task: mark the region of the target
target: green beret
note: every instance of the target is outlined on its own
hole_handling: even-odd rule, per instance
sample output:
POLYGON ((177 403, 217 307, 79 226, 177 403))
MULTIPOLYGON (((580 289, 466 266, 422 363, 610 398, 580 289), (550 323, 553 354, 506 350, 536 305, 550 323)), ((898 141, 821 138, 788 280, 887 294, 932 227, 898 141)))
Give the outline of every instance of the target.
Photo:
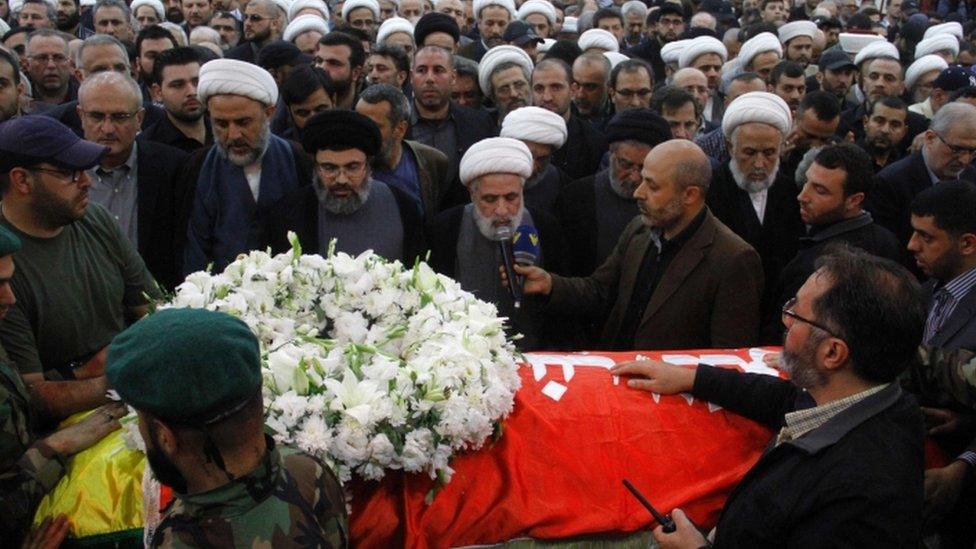
POLYGON ((164 310, 148 315, 117 336, 109 347, 106 364, 106 374, 110 384, 129 405, 162 419, 185 424, 203 424, 213 422, 238 410, 259 391, 262 382, 260 353, 257 339, 244 322, 227 314, 200 309, 185 308, 164 310))
POLYGON ((21 240, 12 232, 4 226, 0 225, 0 257, 8 256, 20 250, 21 248, 21 240))

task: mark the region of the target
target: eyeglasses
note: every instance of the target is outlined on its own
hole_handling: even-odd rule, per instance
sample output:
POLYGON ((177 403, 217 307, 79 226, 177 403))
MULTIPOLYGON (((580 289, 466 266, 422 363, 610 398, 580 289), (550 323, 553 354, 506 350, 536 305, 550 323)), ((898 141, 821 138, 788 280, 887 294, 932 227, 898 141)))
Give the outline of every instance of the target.
POLYGON ((43 168, 29 168, 30 171, 49 173, 57 176, 62 179, 69 178, 71 183, 77 184, 82 178, 84 174, 84 170, 62 170, 43 168))
POLYGON ((943 143, 950 151, 953 155, 958 156, 962 155, 967 156, 971 156, 976 155, 976 148, 966 148, 950 144, 939 134, 935 132, 933 132, 943 143))
POLYGON ((266 20, 271 18, 266 17, 256 14, 247 14, 243 16, 243 20, 250 21, 256 23, 266 20))
POLYGON ((138 110, 133 112, 126 112, 106 113, 95 111, 82 111, 83 115, 92 122, 98 124, 102 124, 107 118, 114 124, 122 124, 131 120, 131 119, 143 109, 138 110))
POLYGON ((791 327, 793 321, 799 321, 810 325, 822 330, 828 334, 834 337, 840 338, 840 336, 836 335, 832 330, 817 322, 805 318, 795 313, 794 310, 797 304, 797 298, 793 297, 785 303, 782 309, 782 318, 781 320, 788 329, 791 327), (786 319, 792 319, 789 321, 786 319))
POLYGON ((360 176, 364 171, 366 164, 362 162, 354 162, 341 166, 328 163, 320 163, 316 164, 316 170, 323 176, 329 179, 333 179, 338 177, 341 172, 347 177, 352 178, 360 176))
POLYGON ((36 55, 32 55, 28 58, 34 62, 45 65, 53 61, 57 65, 62 65, 68 62, 67 56, 60 54, 55 54, 51 55, 47 54, 40 54, 36 55))

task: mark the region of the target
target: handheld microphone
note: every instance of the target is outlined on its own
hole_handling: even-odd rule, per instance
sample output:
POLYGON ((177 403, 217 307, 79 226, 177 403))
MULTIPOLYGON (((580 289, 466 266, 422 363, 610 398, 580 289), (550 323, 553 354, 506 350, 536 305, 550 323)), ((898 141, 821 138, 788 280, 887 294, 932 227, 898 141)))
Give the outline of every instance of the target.
POLYGON ((522 296, 522 288, 514 269, 515 261, 512 244, 512 230, 507 226, 499 226, 494 233, 494 240, 498 243, 502 258, 502 262, 507 276, 509 293, 513 300, 515 309, 520 308, 522 296))
POLYGON ((537 263, 540 253, 539 236, 537 231, 533 225, 523 224, 516 229, 513 241, 513 252, 516 263, 521 266, 533 266, 537 263))

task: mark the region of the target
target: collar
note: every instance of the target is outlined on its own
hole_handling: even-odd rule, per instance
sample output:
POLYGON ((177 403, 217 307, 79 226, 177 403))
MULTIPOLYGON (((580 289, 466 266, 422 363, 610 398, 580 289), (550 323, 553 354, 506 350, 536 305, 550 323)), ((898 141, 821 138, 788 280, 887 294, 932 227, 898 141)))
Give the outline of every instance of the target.
POLYGON ((965 297, 976 284, 976 267, 959 275, 943 285, 940 283, 937 287, 937 292, 946 291, 957 301, 965 297))
POLYGON ((873 223, 873 219, 870 213, 866 211, 863 211, 857 216, 839 221, 830 225, 822 226, 812 226, 809 235, 801 238, 800 240, 813 243, 817 243, 832 239, 840 235, 869 225, 873 223))
POLYGON ((121 169, 127 173, 131 173, 135 169, 137 156, 138 142, 135 140, 129 155, 123 163, 110 169, 105 169, 99 165, 94 168, 95 173, 103 175, 112 173, 121 169))
POLYGON ((453 120, 455 111, 455 104, 453 101, 449 101, 449 106, 447 116, 442 119, 435 119, 421 118, 415 104, 411 104, 410 120, 411 126, 416 125, 419 121, 440 122, 451 120, 453 120))
POLYGON ((282 472, 280 456, 273 439, 265 434, 267 449, 264 457, 255 470, 224 485, 205 492, 184 495, 176 494, 179 507, 177 513, 200 517, 200 516, 227 517, 236 516, 244 513, 261 503, 270 495, 282 472))
POLYGON ((927 152, 924 146, 923 146, 920 152, 925 168, 930 180, 933 185, 938 183, 942 180, 929 168, 927 158, 927 152))
POLYGON ((680 249, 702 225, 704 221, 707 208, 702 206, 702 209, 682 231, 671 239, 667 239, 663 237, 663 232, 658 228, 651 229, 650 233, 653 241, 659 252, 680 249))
POLYGON ((809 454, 813 454, 836 443, 859 425, 895 404, 904 395, 899 383, 890 383, 872 394, 867 395, 837 412, 820 427, 808 432, 805 436, 783 443, 797 448, 809 454))

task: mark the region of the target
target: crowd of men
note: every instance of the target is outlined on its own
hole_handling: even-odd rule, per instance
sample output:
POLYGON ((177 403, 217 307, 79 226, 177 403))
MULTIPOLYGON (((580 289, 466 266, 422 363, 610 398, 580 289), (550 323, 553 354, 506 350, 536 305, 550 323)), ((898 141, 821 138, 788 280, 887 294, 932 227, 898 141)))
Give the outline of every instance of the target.
MULTIPOLYGON (((3 352, 0 458, 0 531, 23 539, 33 508, 63 473, 63 457, 86 448, 110 431, 121 411, 105 399, 112 388, 139 410, 153 470, 182 496, 155 538, 161 544, 220 542, 235 529, 278 544, 313 529, 321 543, 345 544, 345 511, 332 473, 259 436, 255 344, 229 319, 185 312, 136 321, 195 270, 218 271, 251 250, 285 251, 293 231, 309 253, 372 251, 410 266, 419 258, 497 307, 524 349, 656 350, 785 345, 780 364, 793 384, 736 380, 704 366, 692 371, 644 361, 619 367, 635 387, 666 393, 692 391, 780 430, 769 452, 730 500, 713 540, 703 540, 681 512, 677 534, 655 533, 662 546, 817 544, 830 539, 911 546, 925 535, 947 547, 971 547, 976 539, 976 290, 976 5, 970 0, 523 0, 22 0, 0 3, 0 348, 3 352), (257 522, 227 518, 200 530, 190 527, 206 516, 192 496, 228 483, 263 482, 283 476, 318 486, 314 502, 282 532, 254 493, 257 522), (901 384, 918 394, 928 429, 949 455, 949 464, 922 472, 922 414, 901 384), (506 273, 499 241, 529 234, 536 247, 506 273), (198 393, 157 388, 174 374, 202 385, 198 393), (72 430, 52 430, 59 420, 100 406, 96 414, 72 430), (193 374, 200 361, 224 364, 230 373, 193 374), (213 324, 196 344, 190 327, 213 324), (139 377, 127 370, 158 362, 139 377)), ((285 491, 271 495, 279 507, 309 496, 285 491)), ((67 528, 61 519, 48 527, 56 538, 67 528)))

